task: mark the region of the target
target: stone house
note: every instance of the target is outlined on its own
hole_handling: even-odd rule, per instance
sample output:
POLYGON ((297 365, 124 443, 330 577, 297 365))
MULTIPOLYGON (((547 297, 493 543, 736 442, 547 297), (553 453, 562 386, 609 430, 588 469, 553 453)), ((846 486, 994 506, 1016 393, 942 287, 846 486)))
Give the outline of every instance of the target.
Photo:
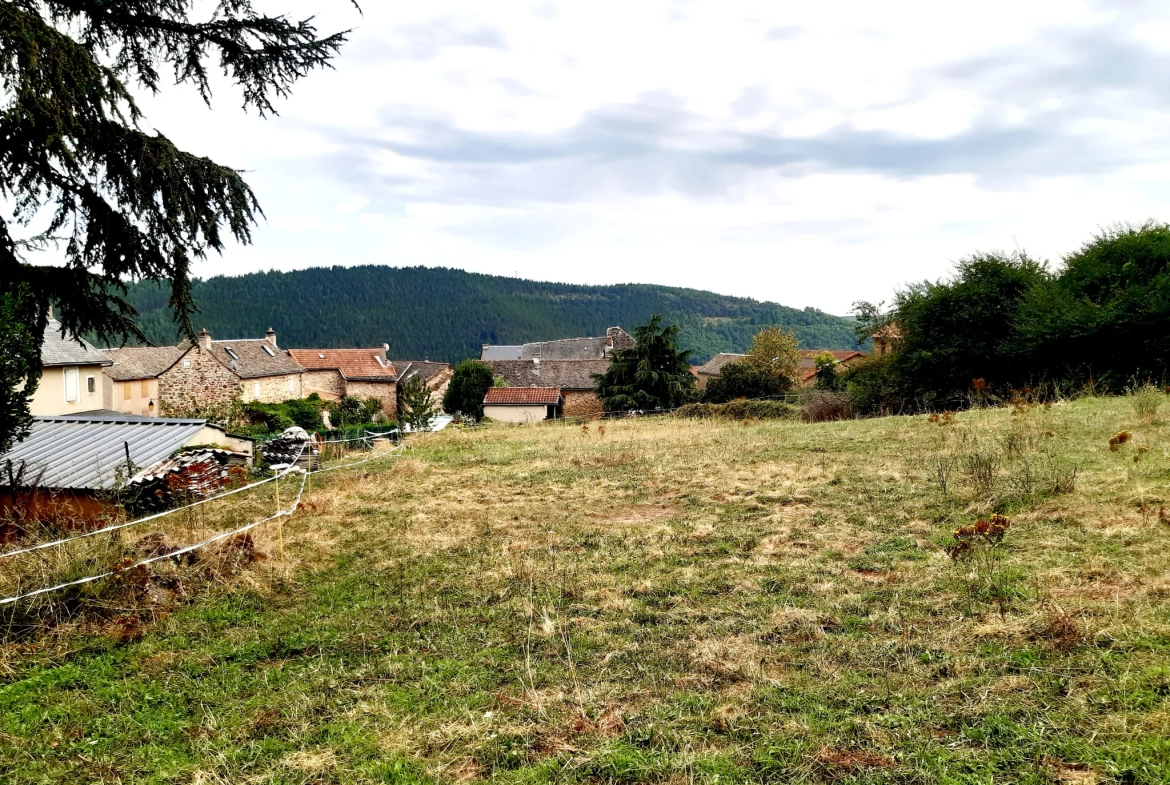
POLYGON ((108 389, 108 409, 118 412, 151 417, 162 416, 159 389, 159 377, 179 360, 184 351, 180 347, 172 346, 157 347, 125 347, 113 349, 103 349, 102 353, 113 363, 103 369, 104 381, 108 389))
POLYGON ((705 389, 710 379, 720 376, 724 366, 731 363, 740 361, 745 358, 747 354, 727 353, 718 353, 706 363, 693 369, 696 379, 696 385, 698 389, 705 389))
POLYGON ((594 374, 604 374, 609 368, 609 359, 579 360, 533 360, 490 360, 485 362, 491 369, 494 376, 500 377, 509 388, 543 387, 560 389, 562 401, 561 408, 563 417, 600 415, 604 410, 603 404, 596 394, 596 383, 593 378, 594 374))
POLYGON ((62 324, 50 317, 43 336, 40 381, 30 401, 30 413, 35 416, 45 416, 75 414, 110 408, 103 377, 103 369, 113 363, 101 351, 86 341, 69 338, 61 334, 62 324))
POLYGON ((447 363, 428 361, 394 360, 390 362, 397 372, 397 381, 399 385, 416 375, 420 376, 432 394, 436 402, 440 404, 446 392, 453 374, 453 368, 447 363))
POLYGON ((561 400, 561 391, 554 387, 493 387, 488 390, 483 401, 484 417, 499 421, 511 423, 528 423, 557 418, 561 400))
POLYGON ((390 419, 396 418, 397 404, 397 375, 394 365, 385 358, 388 345, 384 344, 379 349, 289 349, 288 355, 305 369, 302 383, 305 397, 314 393, 326 400, 335 400, 341 397, 350 396, 362 399, 377 398, 382 402, 382 412, 390 419))
POLYGON ((520 345, 483 345, 481 349, 481 360, 597 360, 608 359, 615 350, 632 349, 635 345, 635 339, 619 327, 609 327, 605 336, 586 337, 527 343, 520 345))
POLYGON ((159 394, 163 406, 169 411, 181 411, 195 407, 226 405, 236 398, 246 402, 276 403, 303 397, 303 368, 277 345, 275 332, 270 328, 263 339, 213 340, 207 330, 202 330, 195 345, 185 344, 180 346, 182 353, 174 364, 159 376, 159 394))
POLYGON ((829 354, 833 356, 838 371, 843 367, 865 359, 868 355, 862 352, 854 350, 822 350, 799 350, 800 360, 797 372, 797 387, 810 387, 814 385, 816 376, 815 358, 822 354, 829 354))

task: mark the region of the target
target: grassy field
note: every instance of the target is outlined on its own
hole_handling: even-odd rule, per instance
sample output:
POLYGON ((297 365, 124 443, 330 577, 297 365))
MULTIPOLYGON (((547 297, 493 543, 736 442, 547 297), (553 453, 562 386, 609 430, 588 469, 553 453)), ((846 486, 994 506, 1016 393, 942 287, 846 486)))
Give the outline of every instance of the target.
POLYGON ((653 420, 447 432, 420 443, 407 456, 314 478, 303 511, 284 527, 286 562, 274 558, 273 531, 256 540, 269 558, 195 592, 129 636, 113 622, 8 638, 0 653, 0 781, 12 783, 678 782, 1164 783, 1170 781, 1170 520, 1170 428, 1125 398, 968 412, 936 421, 920 416, 820 424, 653 420))

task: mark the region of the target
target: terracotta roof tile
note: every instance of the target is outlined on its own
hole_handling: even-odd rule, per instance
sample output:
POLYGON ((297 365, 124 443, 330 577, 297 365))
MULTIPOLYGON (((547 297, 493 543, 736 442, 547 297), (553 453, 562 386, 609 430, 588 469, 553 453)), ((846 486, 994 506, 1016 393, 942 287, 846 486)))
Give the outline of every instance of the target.
POLYGON ((346 380, 394 381, 397 376, 393 363, 383 362, 379 349, 289 349, 288 353, 299 365, 310 370, 338 370, 346 380))
POLYGON ((560 389, 553 387, 493 387, 488 390, 484 400, 484 405, 554 405, 560 400, 560 389))

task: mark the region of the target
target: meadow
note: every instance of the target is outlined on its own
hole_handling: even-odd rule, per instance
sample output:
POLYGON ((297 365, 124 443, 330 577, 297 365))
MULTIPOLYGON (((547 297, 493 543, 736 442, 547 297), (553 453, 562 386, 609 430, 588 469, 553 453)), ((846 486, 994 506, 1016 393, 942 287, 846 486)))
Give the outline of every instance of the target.
POLYGON ((445 431, 417 442, 407 454, 312 478, 302 510, 283 526, 284 561, 273 529, 260 529, 253 544, 263 559, 186 589, 172 604, 150 604, 149 591, 105 595, 104 611, 43 629, 10 623, 0 645, 0 780, 5 782, 198 783, 572 782, 1161 783, 1170 781, 1170 512, 1170 402, 1149 394, 975 410, 949 416, 893 417, 825 423, 652 419, 445 431))

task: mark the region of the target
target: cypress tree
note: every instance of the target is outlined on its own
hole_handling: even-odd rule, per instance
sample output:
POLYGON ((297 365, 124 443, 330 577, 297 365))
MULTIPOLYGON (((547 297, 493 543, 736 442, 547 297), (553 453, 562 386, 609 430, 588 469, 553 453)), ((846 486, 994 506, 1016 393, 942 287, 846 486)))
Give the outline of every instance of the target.
MULTIPOLYGON (((275 112, 272 100, 287 96, 294 82, 336 55, 347 34, 319 35, 311 20, 297 22, 256 12, 249 0, 218 0, 206 15, 196 18, 196 0, 11 0, 0 3, 0 81, 5 97, 0 113, 0 194, 13 212, 0 218, 0 291, 6 299, 0 345, 14 344, 26 363, 37 365, 50 303, 56 303, 63 334, 75 337, 85 332, 101 339, 141 337, 126 295, 126 281, 151 280, 169 282, 170 310, 184 334, 192 336, 189 271, 192 261, 223 250, 226 239, 250 243, 252 226, 261 210, 253 193, 235 169, 181 150, 162 134, 141 128, 143 116, 132 95, 135 89, 158 93, 165 82, 159 68, 171 68, 175 84, 192 84, 210 106, 209 62, 213 60, 242 93, 244 107, 265 116, 275 112), (30 250, 52 250, 61 254, 59 266, 37 266, 25 261, 30 250)), ((4 406, 0 408, 0 451, 27 429, 28 404, 38 379, 32 373, 22 392, 5 374, 4 406)))

